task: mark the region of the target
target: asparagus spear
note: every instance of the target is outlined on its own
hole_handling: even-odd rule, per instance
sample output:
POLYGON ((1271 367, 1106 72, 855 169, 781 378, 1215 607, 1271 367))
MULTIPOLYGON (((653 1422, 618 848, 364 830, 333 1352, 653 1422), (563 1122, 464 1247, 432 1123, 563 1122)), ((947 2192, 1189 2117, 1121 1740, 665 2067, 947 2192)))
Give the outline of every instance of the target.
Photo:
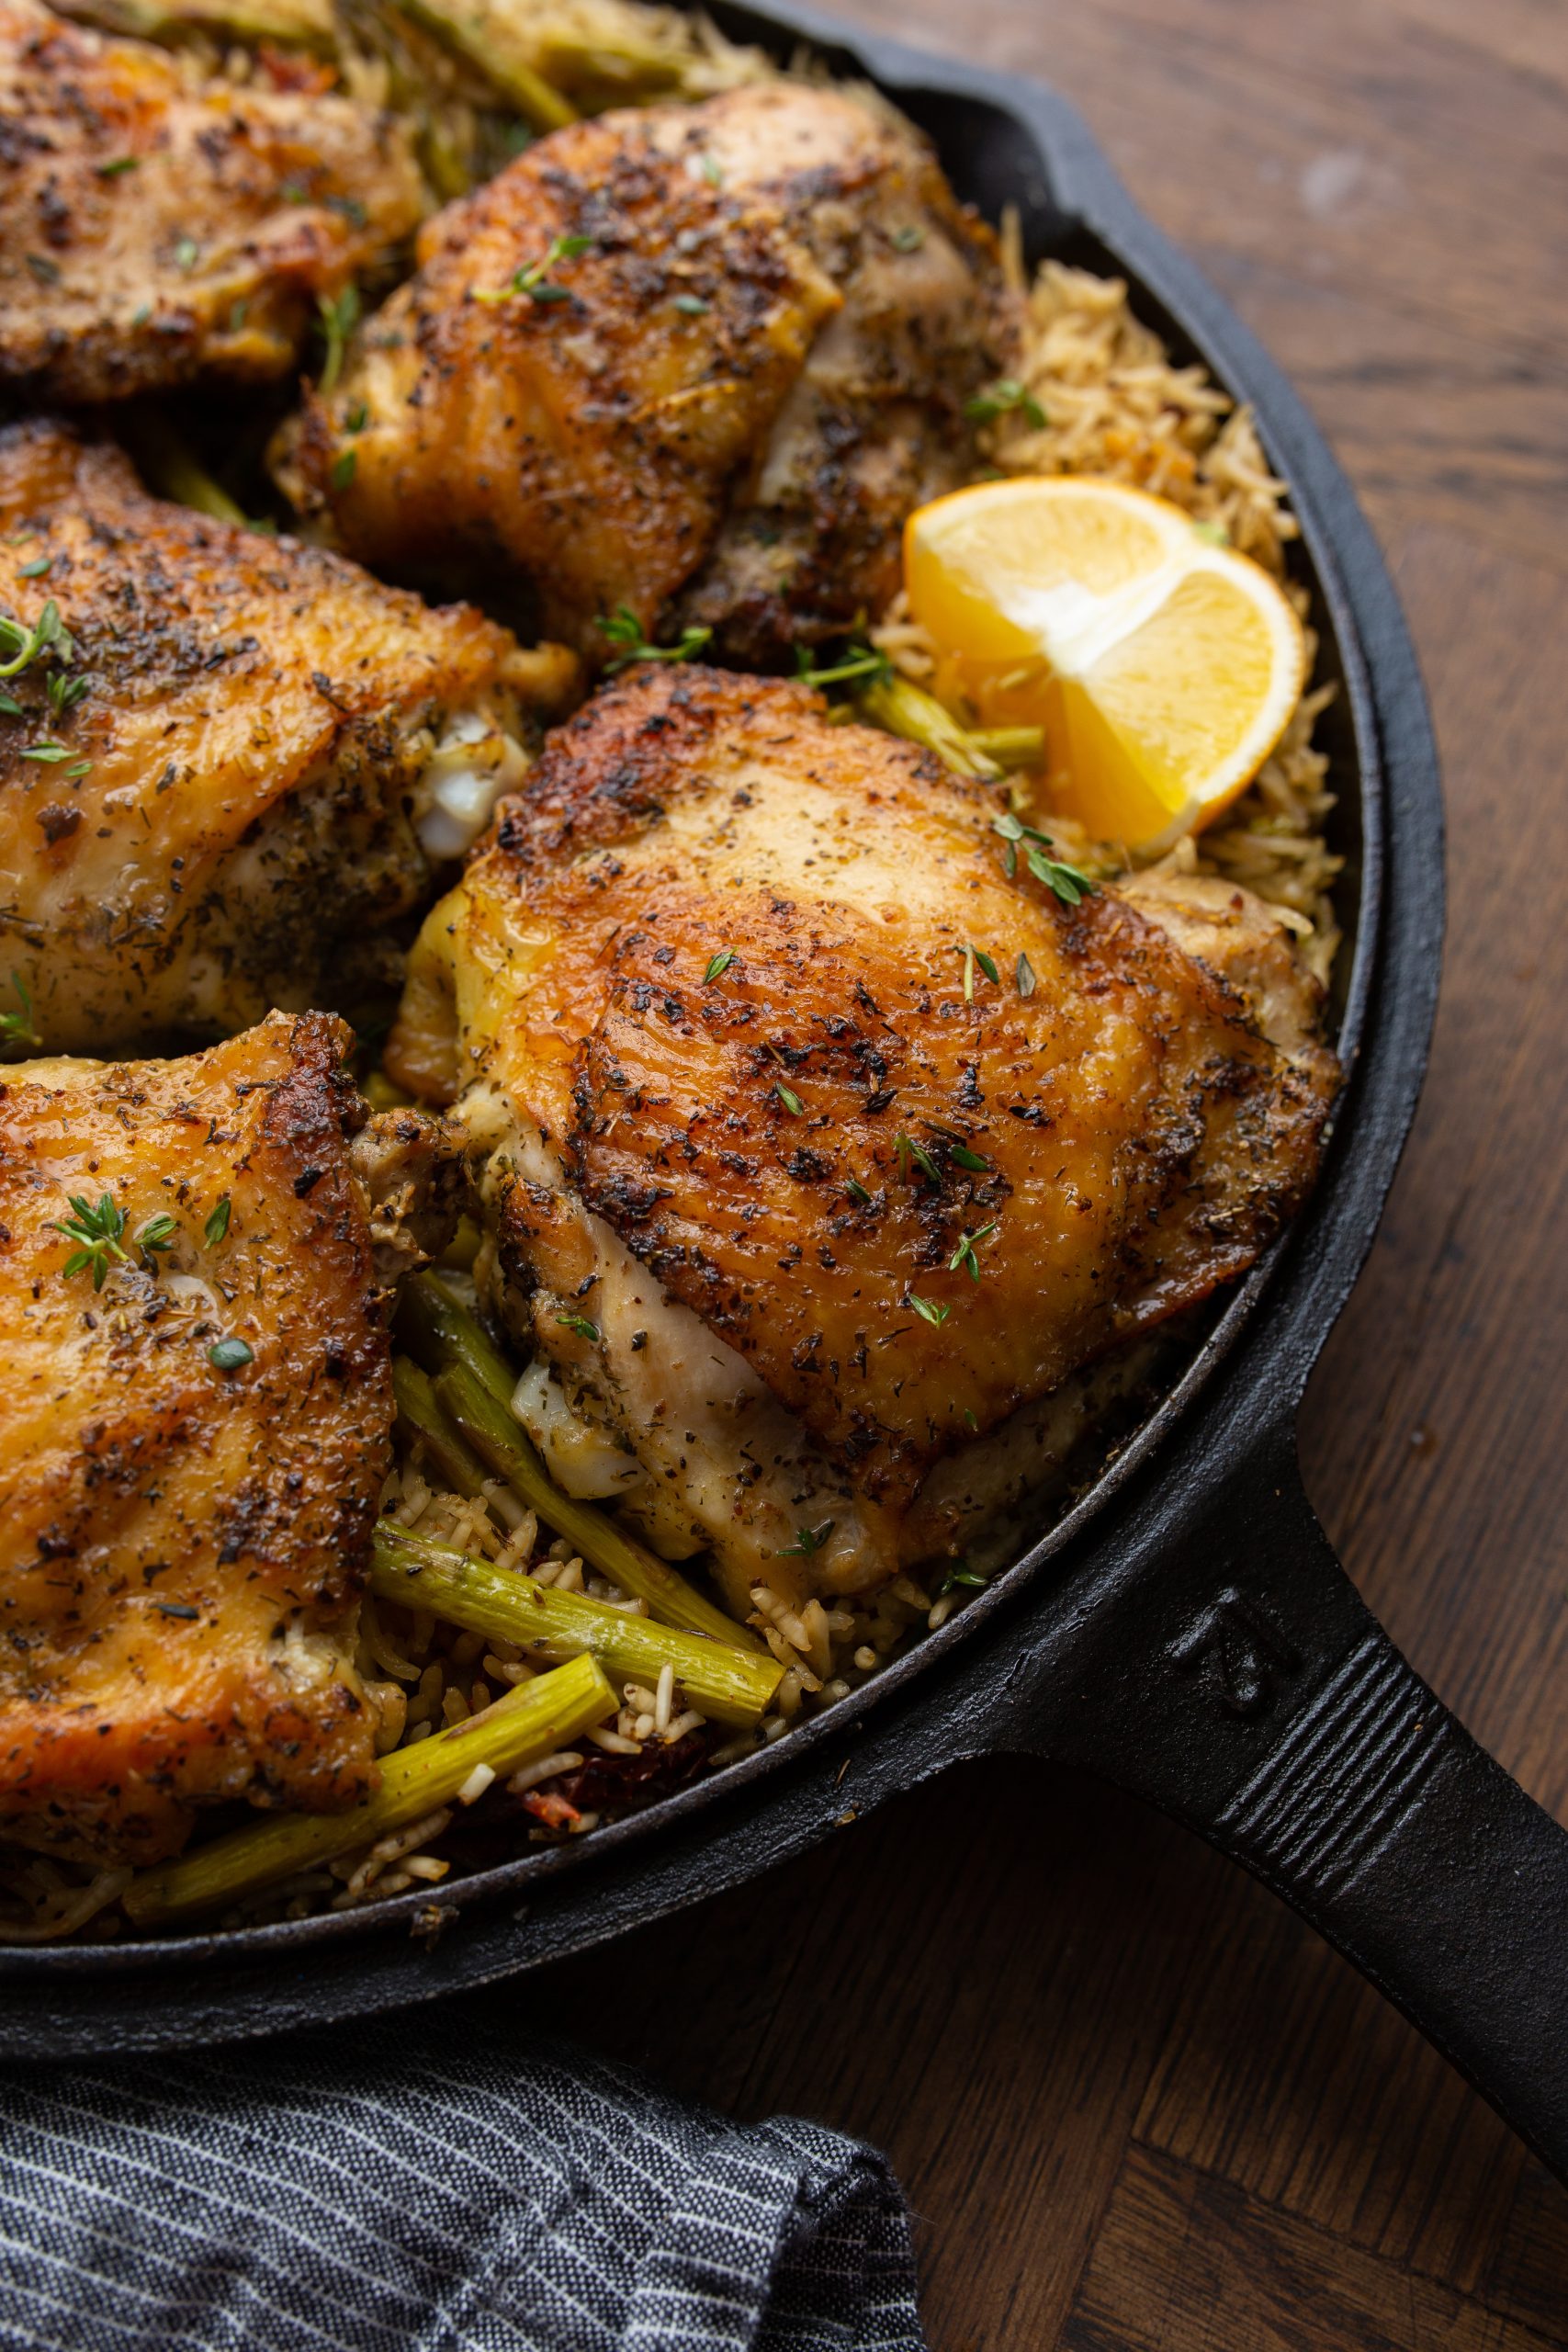
POLYGON ((407 15, 479 71, 536 130, 547 132, 578 119, 578 109, 542 77, 528 54, 528 42, 502 9, 486 5, 486 0, 467 0, 465 6, 454 6, 449 0, 402 0, 407 15))
POLYGON ((425 1455, 435 1471, 454 1490, 468 1498, 480 1495, 491 1474, 453 1430, 436 1400, 430 1379, 422 1368, 407 1358, 395 1355, 392 1367, 395 1401, 400 1418, 423 1442, 425 1455))
POLYGON ((260 1890, 271 1883, 371 1843, 454 1800, 479 1765, 500 1776, 561 1748, 578 1733, 606 1719, 618 1706, 617 1695, 592 1657, 581 1657, 511 1691, 482 1713, 384 1758, 378 1793, 349 1811, 334 1815, 278 1815, 243 1827, 174 1862, 138 1873, 122 1899, 127 1915, 140 1926, 158 1927, 260 1890))
POLYGON ((556 1659, 588 1652, 615 1676, 654 1685, 666 1663, 694 1704, 715 1720, 746 1728, 754 1726, 776 1692, 784 1669, 772 1656, 745 1651, 624 1611, 582 1595, 554 1590, 521 1575, 384 1521, 376 1532, 370 1582, 376 1595, 556 1659))
POLYGON ((857 697, 863 714, 875 723, 928 749, 957 774, 993 780, 1002 774, 999 766, 958 723, 936 696, 897 675, 872 680, 857 697))
POLYGON ((592 1505, 563 1495, 549 1480, 531 1442, 506 1408, 464 1363, 442 1372, 434 1385, 435 1401, 463 1441, 525 1504, 627 1595, 645 1600, 652 1614, 663 1623, 705 1634, 738 1650, 758 1651, 760 1646, 751 1636, 662 1560, 632 1539, 592 1505))
POLYGON ((1038 767, 1043 763, 1045 754, 1043 729, 1039 726, 1021 726, 967 729, 967 740, 981 754, 994 761, 1006 770, 1038 767))
POLYGON ((224 523, 249 527, 251 519, 202 466, 181 437, 163 416, 150 414, 139 417, 128 436, 147 484, 160 495, 224 523))
POLYGON ((396 1320, 397 1337, 427 1373, 434 1376, 456 1362, 465 1363, 502 1405, 509 1406, 518 1380, 515 1373, 476 1319, 432 1273, 422 1272, 400 1285, 396 1320))

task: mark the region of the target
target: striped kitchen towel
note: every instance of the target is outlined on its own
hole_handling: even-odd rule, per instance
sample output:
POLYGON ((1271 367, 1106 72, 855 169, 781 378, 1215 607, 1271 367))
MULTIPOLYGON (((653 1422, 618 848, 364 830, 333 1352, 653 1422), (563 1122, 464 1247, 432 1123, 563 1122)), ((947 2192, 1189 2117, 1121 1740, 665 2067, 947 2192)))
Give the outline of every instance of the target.
POLYGON ((0 2076, 0 2344, 11 2352, 920 2352, 908 2211, 881 2154, 808 2121, 776 2120, 748 2128, 675 2104, 614 2066, 510 2033, 478 2032, 461 2008, 397 2017, 367 2030, 237 2052, 12 2069, 0 2076))

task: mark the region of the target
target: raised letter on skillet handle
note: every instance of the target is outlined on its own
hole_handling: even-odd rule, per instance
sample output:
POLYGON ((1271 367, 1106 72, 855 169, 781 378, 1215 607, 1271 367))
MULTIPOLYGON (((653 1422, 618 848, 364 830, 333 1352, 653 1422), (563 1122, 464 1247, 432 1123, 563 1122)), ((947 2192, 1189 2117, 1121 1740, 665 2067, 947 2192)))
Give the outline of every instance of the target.
POLYGON ((1263 1439, 1176 1540, 1089 1618, 1048 1667, 1047 1723, 1037 1745, 1062 1760, 1082 1763, 1145 1796, 1245 1864, 1358 1965, 1473 2083, 1559 2177, 1568 2179, 1568 1835, 1485 1753, 1414 1672, 1359 1600, 1305 1500, 1289 1441, 1263 1439))

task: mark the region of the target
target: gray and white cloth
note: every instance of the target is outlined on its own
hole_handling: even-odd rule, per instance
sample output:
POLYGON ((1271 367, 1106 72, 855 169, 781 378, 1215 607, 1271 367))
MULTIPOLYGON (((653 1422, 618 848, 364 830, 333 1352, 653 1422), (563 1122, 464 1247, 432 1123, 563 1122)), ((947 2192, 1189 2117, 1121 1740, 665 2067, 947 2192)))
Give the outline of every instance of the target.
POLYGON ((746 2127, 673 2103, 613 2065, 468 2019, 461 2007, 261 2049, 10 2070, 0 2075, 0 2344, 6 2352, 921 2352, 908 2211, 883 2155, 822 2127, 788 2119, 746 2127))

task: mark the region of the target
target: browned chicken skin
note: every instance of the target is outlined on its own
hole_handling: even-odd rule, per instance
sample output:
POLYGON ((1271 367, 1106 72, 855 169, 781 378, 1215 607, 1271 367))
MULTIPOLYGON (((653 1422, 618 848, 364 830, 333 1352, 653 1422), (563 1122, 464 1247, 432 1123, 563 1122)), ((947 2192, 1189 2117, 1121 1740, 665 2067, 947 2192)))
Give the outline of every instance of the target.
POLYGON ((0 382, 50 400, 94 402, 213 377, 253 381, 280 377, 293 365, 317 314, 318 300, 376 270, 419 221, 423 187, 404 129, 346 97, 204 80, 151 43, 106 38, 62 21, 31 0, 0 0, 0 382))
POLYGON ((388 1062, 406 1084, 457 1108, 481 1160, 491 1249, 479 1272, 510 1321, 534 1340, 714 1548, 733 1596, 755 1575, 854 1588, 942 1546, 942 1517, 920 1500, 932 1470, 1086 1363, 1240 1273, 1293 1211, 1314 1178, 1337 1065, 1314 1041, 1283 1052, 1252 1019, 1247 998, 1124 896, 1103 890, 1070 909, 1028 876, 1007 877, 993 797, 879 731, 834 724, 806 689, 708 672, 640 671, 555 733, 525 797, 503 805, 497 837, 425 924, 388 1062))
POLYGON ((372 565, 424 576, 433 565, 477 562, 532 584, 544 628, 593 655, 609 650, 595 622, 627 605, 648 628, 699 620, 730 656, 766 666, 796 640, 820 639, 882 605, 897 586, 898 531, 909 508, 964 480, 974 459, 963 403, 1006 362, 1012 325, 989 231, 957 206, 925 143, 894 117, 842 93, 776 84, 734 90, 700 105, 618 112, 556 132, 421 232, 418 274, 367 323, 333 398, 310 401, 282 472, 292 495, 330 508, 344 545, 372 565), (532 286, 504 294, 530 268, 532 286))
POLYGON ((200 1805, 234 1799, 307 1809, 337 1809, 374 1783, 372 1717, 352 1664, 359 1588, 390 1444, 391 1379, 363 1191, 350 1166, 349 1136, 364 1113, 339 1066, 348 1033, 328 1016, 274 1016, 257 1029, 187 1059, 162 1063, 37 1062, 0 1077, 0 1841, 115 1860, 147 1861, 179 1849, 200 1805), (101 1289, 87 1267, 69 1273, 73 1193, 95 1208, 107 1193, 124 1219, 101 1289), (165 1247, 137 1245, 153 1217, 173 1220, 165 1247))
POLYGON ((51 1050, 103 1050, 177 1030, 234 1030, 277 1005, 295 1010, 378 973, 377 929, 426 899, 434 871, 479 830, 499 788, 523 774, 535 703, 555 707, 575 668, 560 649, 532 654, 469 606, 433 610, 330 554, 219 523, 145 495, 122 453, 42 421, 0 431, 0 609, 33 627, 51 600, 74 646, 69 662, 48 648, 1 688, 0 827, 0 976, 15 972, 31 1001, 36 1041, 51 1050))

